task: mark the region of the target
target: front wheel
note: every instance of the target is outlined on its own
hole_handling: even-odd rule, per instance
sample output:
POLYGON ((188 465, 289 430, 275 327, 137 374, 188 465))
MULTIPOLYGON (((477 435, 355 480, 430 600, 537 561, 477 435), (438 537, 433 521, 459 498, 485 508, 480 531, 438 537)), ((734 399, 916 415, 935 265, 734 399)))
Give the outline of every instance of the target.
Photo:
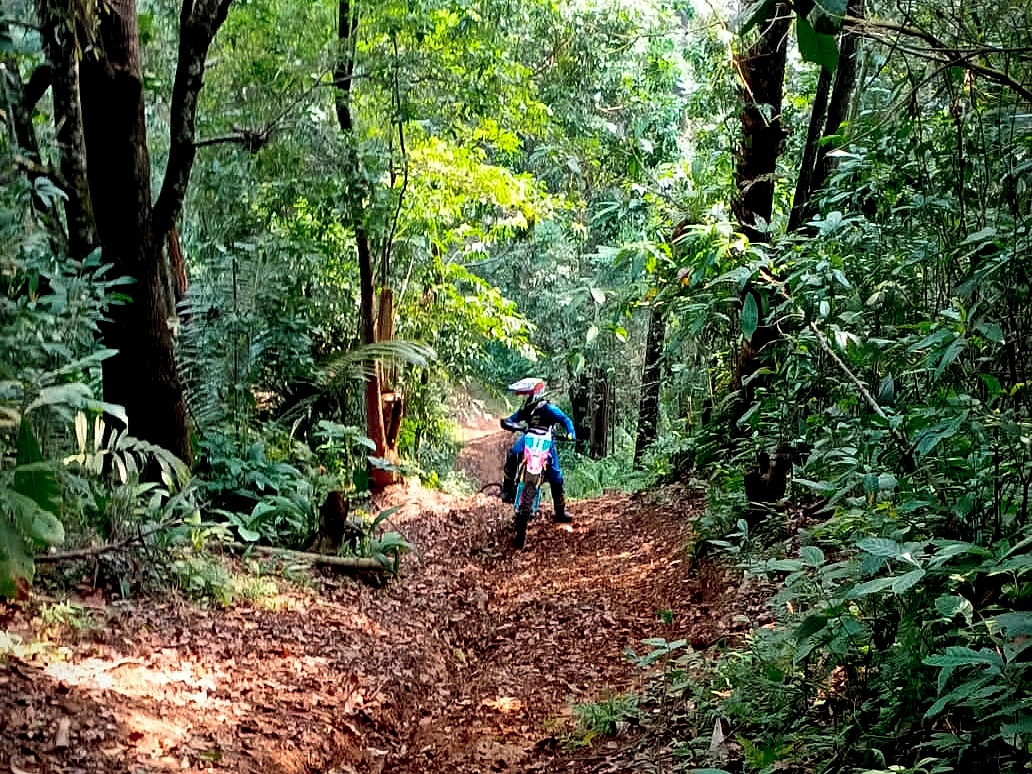
POLYGON ((516 506, 515 513, 515 530, 514 545, 517 549, 521 549, 525 546, 527 527, 532 516, 540 482, 536 476, 526 475, 521 488, 519 501, 516 506))

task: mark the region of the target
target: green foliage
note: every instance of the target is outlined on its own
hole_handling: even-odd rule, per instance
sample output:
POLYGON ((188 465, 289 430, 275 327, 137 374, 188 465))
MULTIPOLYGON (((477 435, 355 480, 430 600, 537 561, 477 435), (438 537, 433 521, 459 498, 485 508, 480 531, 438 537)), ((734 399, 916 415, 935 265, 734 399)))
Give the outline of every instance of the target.
POLYGON ((624 731, 639 719, 638 698, 632 694, 614 694, 598 701, 575 704, 573 710, 577 723, 571 734, 569 743, 572 747, 589 746, 596 738, 616 735, 624 731))
POLYGON ((67 602, 58 602, 52 604, 44 605, 39 612, 39 617, 44 627, 61 630, 67 630, 78 633, 91 631, 98 627, 98 622, 93 614, 88 610, 80 605, 67 602))
POLYGON ((394 575, 398 575, 401 558, 404 554, 415 551, 415 546, 405 539, 398 531, 380 529, 401 507, 394 507, 382 511, 374 518, 365 522, 361 531, 361 536, 352 555, 375 559, 394 575))
MULTIPOLYGON (((118 288, 127 281, 107 278, 109 267, 102 265, 96 253, 79 263, 56 254, 28 216, 32 203, 25 188, 11 185, 0 199, 0 366, 0 550, 0 596, 14 597, 31 583, 35 570, 34 553, 64 541, 68 518, 78 513, 85 501, 78 472, 79 457, 70 438, 73 425, 82 447, 82 427, 87 413, 98 418, 100 411, 124 420, 123 410, 93 398, 101 362, 112 353, 98 345, 96 336, 108 305, 118 299, 118 288)), ((170 467, 175 463, 129 439, 119 439, 124 446, 132 446, 150 461, 159 457, 170 467)))

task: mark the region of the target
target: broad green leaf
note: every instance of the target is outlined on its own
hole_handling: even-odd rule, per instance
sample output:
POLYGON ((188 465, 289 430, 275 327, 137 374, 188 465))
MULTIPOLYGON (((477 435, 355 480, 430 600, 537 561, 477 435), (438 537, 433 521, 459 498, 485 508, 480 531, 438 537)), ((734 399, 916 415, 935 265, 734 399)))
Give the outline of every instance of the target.
POLYGON ((600 306, 604 305, 606 300, 606 294, 603 289, 595 287, 590 287, 590 294, 595 303, 600 306))
POLYGON ((978 651, 962 646, 951 646, 946 648, 945 653, 928 657, 924 661, 925 665, 943 667, 980 666, 1003 667, 1003 659, 996 652, 986 649, 978 651))
POLYGON ((55 405, 65 405, 75 407, 79 407, 92 398, 89 388, 83 383, 69 383, 45 387, 39 391, 39 395, 26 407, 26 413, 41 407, 55 405))
POLYGON ((897 595, 902 594, 914 586, 923 578, 926 573, 925 569, 915 569, 899 577, 894 579, 896 581, 892 585, 892 591, 897 595))
POLYGON ((743 302, 741 312, 741 323, 743 336, 748 340, 751 340, 757 329, 759 324, 759 313, 754 294, 748 293, 743 302))
POLYGON ((818 567, 824 563, 825 559, 824 552, 818 547, 814 546, 802 546, 799 552, 801 560, 808 566, 813 567, 818 567))
POLYGON ((969 626, 974 612, 971 602, 962 596, 958 595, 944 595, 937 598, 935 602, 936 609, 945 617, 951 620, 958 615, 963 615, 969 626))
POLYGON ((20 583, 31 583, 34 576, 34 563, 31 551, 25 540, 6 516, 0 514, 0 597, 13 598, 18 594, 20 583))
POLYGON ((60 513, 61 507, 61 491, 54 471, 39 467, 44 460, 39 444, 29 422, 23 418, 16 441, 17 454, 13 488, 17 492, 32 499, 41 508, 54 514, 60 513))
POLYGON ((793 633, 793 637, 797 643, 802 643, 810 637, 826 628, 829 620, 828 616, 823 614, 813 614, 803 620, 793 633))
POLYGON ((243 541, 250 542, 257 542, 261 537, 261 533, 243 526, 237 525, 237 531, 243 541))
POLYGON ((577 351, 573 356, 571 362, 571 369, 573 376, 577 376, 582 373, 586 364, 586 359, 583 353, 577 351))
POLYGON ((854 599, 859 598, 883 591, 892 587, 899 578, 893 577, 887 577, 871 580, 854 586, 847 595, 847 598, 854 599))
POLYGON ((830 72, 834 72, 838 67, 839 54, 836 36, 832 34, 816 31, 811 23, 804 17, 796 15, 796 28, 799 51, 804 61, 818 64, 830 72))
POLYGON ((985 244, 994 241, 997 234, 997 229, 990 226, 968 235, 961 243, 962 245, 985 244))
POLYGON ((1002 631, 1007 637, 1032 636, 1032 612, 1013 612, 995 616, 985 621, 991 631, 996 630, 1002 631))
POLYGON ((798 572, 804 567, 801 561, 789 559, 772 559, 764 562, 764 570, 770 572, 798 572))
POLYGON ((599 328, 596 324, 589 327, 589 328, 586 334, 586 343, 590 345, 596 340, 599 334, 599 328))
POLYGON ((991 374, 984 373, 979 375, 980 378, 986 386, 990 397, 996 397, 1000 395, 1002 391, 1002 387, 998 379, 991 374))
POLYGON ((967 347, 967 340, 962 336, 958 336, 947 348, 943 354, 938 364, 934 373, 934 378, 937 382, 949 367, 967 347))
POLYGON ((920 432, 915 440, 915 449, 920 456, 926 456, 941 442, 950 438, 957 434, 961 426, 967 419, 966 413, 950 419, 942 421, 920 432))
POLYGON ((894 558, 899 556, 902 552, 902 547, 895 541, 886 538, 876 537, 868 537, 857 541, 856 546, 861 550, 872 555, 887 558, 894 558))

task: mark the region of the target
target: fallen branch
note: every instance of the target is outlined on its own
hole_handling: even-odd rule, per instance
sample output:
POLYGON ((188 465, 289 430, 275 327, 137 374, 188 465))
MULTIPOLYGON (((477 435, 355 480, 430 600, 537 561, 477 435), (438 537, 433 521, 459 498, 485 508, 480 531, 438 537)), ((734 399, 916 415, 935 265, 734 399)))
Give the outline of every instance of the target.
POLYGON ((98 546, 68 551, 36 555, 35 564, 52 564, 67 561, 71 561, 99 556, 124 550, 132 544, 143 541, 143 539, 162 530, 181 524, 182 518, 165 521, 145 530, 140 531, 133 535, 122 540, 98 546))
POLYGON ((376 559, 367 557, 345 557, 292 550, 273 547, 233 543, 231 547, 236 550, 243 552, 253 552, 276 557, 286 558, 297 561, 349 570, 373 572, 388 572, 387 568, 376 559))

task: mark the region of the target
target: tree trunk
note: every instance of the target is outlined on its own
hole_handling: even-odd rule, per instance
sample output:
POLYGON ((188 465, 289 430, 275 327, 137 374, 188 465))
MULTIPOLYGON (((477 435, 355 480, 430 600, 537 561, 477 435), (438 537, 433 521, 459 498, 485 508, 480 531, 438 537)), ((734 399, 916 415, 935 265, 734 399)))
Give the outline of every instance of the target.
POLYGON ((165 289, 171 282, 164 269, 161 241, 156 240, 152 220, 150 162, 147 143, 135 0, 112 0, 99 20, 99 48, 82 60, 80 85, 89 192, 104 260, 114 266, 114 276, 127 275, 136 281, 127 291, 132 301, 112 307, 101 329, 105 344, 118 352, 103 363, 104 399, 124 407, 130 421, 130 433, 169 450, 187 462, 192 459, 185 401, 174 358, 170 323, 175 311, 168 306, 165 289))
POLYGON ((809 199, 812 192, 812 182, 814 175, 814 167, 818 152, 818 147, 828 110, 828 100, 833 75, 826 69, 822 67, 819 76, 812 105, 806 140, 799 168, 792 208, 786 230, 792 232, 797 230, 803 221, 803 215, 807 212, 809 199))
MULTIPOLYGON (((791 8, 781 2, 774 6, 771 19, 763 27, 758 40, 742 55, 735 57, 743 83, 742 96, 745 103, 741 114, 742 134, 736 165, 736 179, 738 193, 732 208, 738 220, 740 230, 753 242, 769 242, 769 226, 773 211, 776 165, 786 133, 782 126, 781 117, 788 34, 792 16, 791 8)), ((751 338, 742 344, 732 381, 733 389, 741 389, 747 376, 756 372, 762 366, 763 350, 778 337, 776 330, 762 323, 763 298, 758 290, 749 283, 743 295, 752 294, 761 315, 761 323, 751 338)), ((751 401, 751 395, 745 395, 737 404, 736 419, 744 413, 751 401)))
MULTIPOLYGON (((845 29, 839 37, 839 63, 829 105, 823 136, 825 140, 838 134, 849 113, 857 77, 858 65, 858 52, 857 47, 859 36, 853 29, 845 29)), ((828 154, 843 143, 822 142, 818 148, 813 175, 810 185, 811 193, 824 187, 833 168, 834 158, 828 154)), ((846 14, 860 19, 865 15, 865 0, 849 0, 846 14)))
POLYGON ((582 371, 571 384, 569 391, 569 395, 571 406, 571 419, 574 425, 577 438, 575 448, 580 453, 586 453, 589 447, 589 442, 591 434, 590 413, 591 399, 591 386, 586 372, 582 371))
POLYGON ((741 116, 742 136, 736 167, 736 182, 738 193, 733 204, 733 210, 742 231, 752 241, 769 242, 769 229, 773 211, 776 165, 786 133, 782 125, 781 115, 788 34, 793 13, 788 5, 779 2, 774 7, 773 16, 763 29, 759 38, 745 53, 736 57, 736 63, 743 82, 742 97, 744 104, 741 116))
POLYGON ((646 346, 642 378, 638 422, 633 463, 638 468, 645 450, 656 440, 658 428, 662 366, 662 356, 665 337, 665 324, 662 307, 658 303, 652 307, 646 346))
MULTIPOLYGON (((364 199, 366 194, 351 107, 351 92, 355 63, 355 48, 359 16, 349 0, 338 0, 338 59, 334 71, 335 105, 338 122, 347 144, 345 161, 349 192, 349 213, 355 236, 360 278, 360 323, 362 344, 369 345, 377 342, 377 319, 375 302, 374 267, 364 199)), ((375 445, 375 455, 392 463, 397 461, 397 430, 400 426, 400 411, 404 404, 391 400, 389 408, 390 416, 385 419, 385 407, 380 364, 376 362, 365 380, 365 405, 367 435, 375 445), (388 428, 394 432, 393 443, 389 443, 388 428)), ((373 490, 381 490, 399 481, 397 473, 374 466, 370 471, 370 481, 373 490)))
MULTIPOLYGON (((6 109, 7 115, 6 123, 10 132, 11 150, 23 156, 19 163, 25 168, 28 180, 34 184, 41 178, 51 178, 47 168, 42 165, 38 139, 33 122, 34 107, 50 85, 52 78, 52 67, 48 64, 41 65, 34 70, 27 84, 22 80, 17 59, 12 55, 2 54, 0 58, 0 109, 6 109)), ((49 233, 54 251, 63 255, 67 250, 67 242, 55 203, 47 201, 35 193, 32 198, 35 211, 49 233)), ((8 34, 8 26, 0 21, 0 37, 8 34)))
POLYGON ((52 67, 55 117, 62 172, 68 196, 66 209, 71 255, 81 259, 99 244, 115 276, 129 276, 136 282, 126 291, 130 301, 112 307, 100 331, 106 345, 117 352, 103 364, 104 399, 125 408, 133 435, 169 450, 189 463, 192 458, 185 399, 174 356, 172 331, 175 321, 175 289, 182 286, 182 266, 171 267, 165 257, 166 243, 172 258, 181 257, 175 232, 194 158, 193 128, 207 50, 228 12, 230 0, 184 0, 181 15, 181 38, 172 98, 170 153, 160 198, 152 207, 150 164, 146 130, 136 0, 109 0, 94 19, 76 16, 76 6, 66 0, 37 0, 44 47, 52 67))
POLYGON ((100 244, 94 217, 86 169, 86 149, 83 131, 82 107, 80 101, 80 77, 77 51, 81 45, 77 35, 77 25, 70 2, 66 0, 37 0, 37 11, 41 24, 44 50, 52 68, 52 83, 51 87, 60 170, 67 196, 64 204, 69 250, 72 258, 81 260, 100 244))
POLYGON ((593 370, 592 379, 589 442, 589 455, 594 459, 601 459, 607 455, 607 433, 609 424, 610 402, 610 392, 608 379, 605 371, 600 367, 593 370))

